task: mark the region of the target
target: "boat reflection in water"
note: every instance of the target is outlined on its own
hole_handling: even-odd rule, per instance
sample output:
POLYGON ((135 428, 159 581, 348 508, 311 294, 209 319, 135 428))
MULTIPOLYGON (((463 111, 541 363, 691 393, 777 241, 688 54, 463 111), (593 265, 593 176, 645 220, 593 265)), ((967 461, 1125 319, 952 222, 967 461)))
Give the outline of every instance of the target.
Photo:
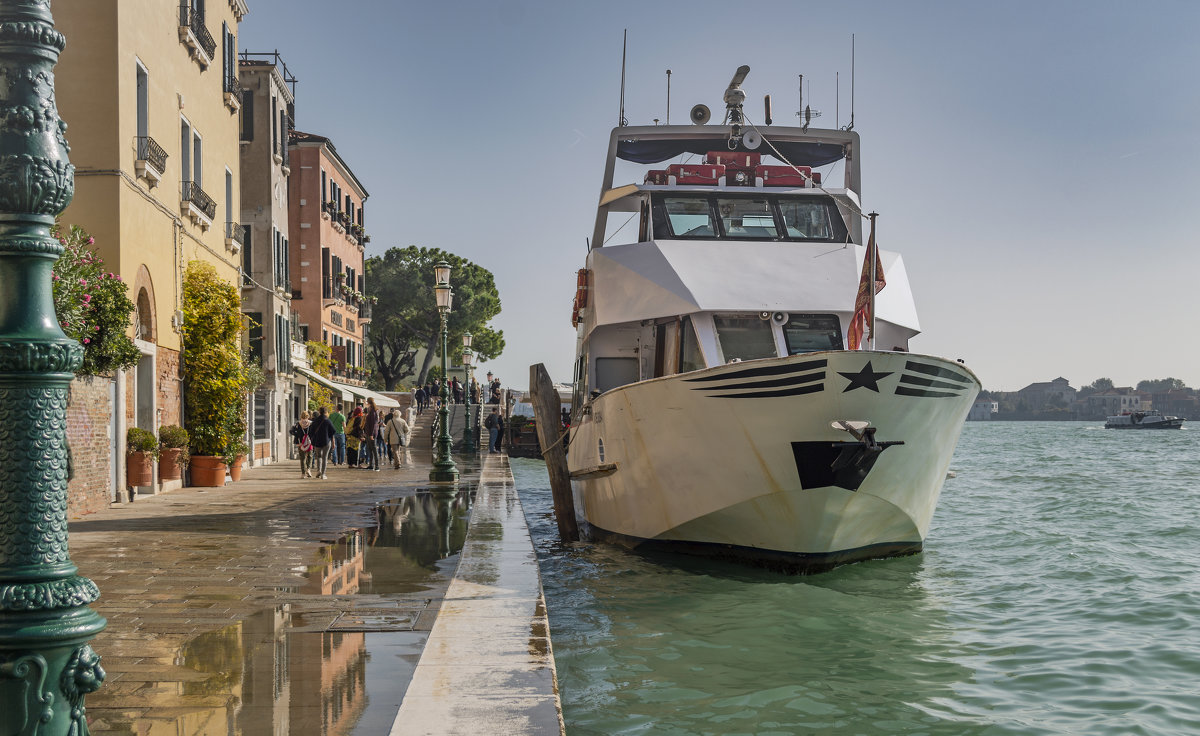
MULTIPOLYGON (((387 733, 421 651, 438 604, 451 579, 465 540, 473 491, 451 491, 426 491, 381 503, 375 510, 376 525, 352 530, 319 550, 317 562, 307 566, 302 585, 281 590, 278 599, 289 601, 260 611, 231 625, 196 636, 161 652, 147 651, 145 663, 155 663, 154 682, 125 682, 129 687, 108 689, 113 701, 95 703, 94 733, 221 735, 387 733), (321 596, 358 596, 356 600, 336 603, 321 596)), ((171 644, 170 636, 146 644, 171 644)))

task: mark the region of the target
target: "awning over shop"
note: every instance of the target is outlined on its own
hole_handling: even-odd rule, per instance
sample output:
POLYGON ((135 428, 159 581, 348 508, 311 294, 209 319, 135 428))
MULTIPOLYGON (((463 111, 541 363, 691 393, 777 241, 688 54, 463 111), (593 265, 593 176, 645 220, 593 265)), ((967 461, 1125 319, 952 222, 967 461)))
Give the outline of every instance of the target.
POLYGON ((310 379, 334 391, 336 397, 343 401, 354 401, 355 395, 349 391, 350 387, 331 380, 309 369, 299 366, 295 366, 295 370, 310 379))
POLYGON ((339 389, 352 394, 365 402, 366 398, 372 398, 378 408, 397 408, 401 405, 395 400, 373 391, 360 386, 334 382, 339 389))

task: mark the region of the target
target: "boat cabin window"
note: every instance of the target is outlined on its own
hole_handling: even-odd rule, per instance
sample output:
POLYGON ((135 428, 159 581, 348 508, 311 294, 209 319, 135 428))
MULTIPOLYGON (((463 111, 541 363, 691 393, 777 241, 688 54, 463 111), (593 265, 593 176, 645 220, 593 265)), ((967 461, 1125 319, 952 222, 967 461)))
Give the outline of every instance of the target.
POLYGON ((658 206, 665 215, 671 237, 699 237, 710 238, 715 237, 716 229, 713 222, 709 200, 693 197, 683 198, 665 197, 658 206))
POLYGON ((779 201, 779 206, 788 237, 817 240, 828 240, 834 237, 826 203, 807 200, 792 199, 779 201))
POLYGON ((847 238, 846 225, 833 198, 828 196, 744 195, 721 195, 697 193, 692 195, 670 196, 654 194, 651 206, 655 237, 683 239, 728 239, 823 242, 845 242, 847 238))
POLYGON ((836 315, 828 314, 793 313, 788 315, 788 320, 783 327, 785 343, 789 355, 826 350, 842 350, 843 344, 840 323, 836 315))
POLYGON ((771 205, 767 199, 719 198, 716 201, 724 233, 730 238, 761 240, 775 240, 778 234, 771 205))
POLYGON ((680 339, 679 372, 689 372, 705 368, 706 364, 699 346, 698 340, 691 317, 683 317, 680 328, 680 339))
POLYGON ((777 357, 777 353, 771 320, 763 320, 757 315, 744 316, 740 315, 718 315, 713 318, 723 359, 727 363, 737 360, 751 360, 772 357, 777 357))
POLYGON ((616 358, 596 358, 596 381, 595 388, 602 393, 618 387, 637 382, 639 378, 638 373, 637 358, 631 358, 620 357, 616 358))

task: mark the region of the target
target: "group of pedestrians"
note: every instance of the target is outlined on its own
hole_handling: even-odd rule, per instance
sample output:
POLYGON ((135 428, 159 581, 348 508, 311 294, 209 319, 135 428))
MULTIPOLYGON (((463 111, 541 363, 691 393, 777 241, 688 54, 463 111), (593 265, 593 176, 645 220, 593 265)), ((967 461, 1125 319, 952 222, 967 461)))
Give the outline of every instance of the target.
POLYGON ((411 428, 398 409, 385 415, 377 408, 373 398, 368 398, 365 408, 361 405, 355 407, 349 418, 336 409, 330 414, 324 406, 312 414, 304 412, 290 430, 301 464, 301 477, 326 479, 331 453, 333 458, 332 464, 379 471, 382 463, 390 458, 393 468, 403 467, 405 452, 410 442, 411 428))
MULTIPOLYGON (((464 404, 469 398, 469 403, 477 405, 481 403, 480 385, 472 378, 469 388, 456 377, 452 377, 446 386, 449 404, 464 404)), ((435 379, 422 386, 418 386, 412 393, 418 414, 422 414, 429 407, 440 408, 443 379, 435 379)))

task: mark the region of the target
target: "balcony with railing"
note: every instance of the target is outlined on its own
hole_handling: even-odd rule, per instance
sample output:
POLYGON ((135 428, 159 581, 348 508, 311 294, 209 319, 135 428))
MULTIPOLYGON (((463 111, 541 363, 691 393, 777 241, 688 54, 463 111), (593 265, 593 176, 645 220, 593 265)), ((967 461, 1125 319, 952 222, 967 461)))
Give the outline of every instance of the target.
POLYGON ((182 185, 181 202, 181 211, 192 220, 193 224, 199 224, 205 231, 211 226, 216 210, 216 202, 202 190, 198 183, 191 181, 183 181, 182 185))
POLYGON ((136 146, 137 150, 135 164, 135 169, 137 176, 146 179, 150 187, 156 186, 165 172, 165 167, 168 154, 150 136, 141 136, 136 138, 136 146))
POLYGON ((223 86, 225 103, 232 111, 236 112, 241 109, 244 90, 237 77, 235 69, 232 73, 226 75, 223 86))
POLYGON ((180 4, 179 39, 187 47, 192 56, 200 65, 205 70, 215 57, 216 43, 204 23, 204 16, 186 2, 180 4))
POLYGON ((248 226, 233 222, 226 222, 225 245, 232 253, 237 254, 244 245, 245 239, 245 231, 248 226))

